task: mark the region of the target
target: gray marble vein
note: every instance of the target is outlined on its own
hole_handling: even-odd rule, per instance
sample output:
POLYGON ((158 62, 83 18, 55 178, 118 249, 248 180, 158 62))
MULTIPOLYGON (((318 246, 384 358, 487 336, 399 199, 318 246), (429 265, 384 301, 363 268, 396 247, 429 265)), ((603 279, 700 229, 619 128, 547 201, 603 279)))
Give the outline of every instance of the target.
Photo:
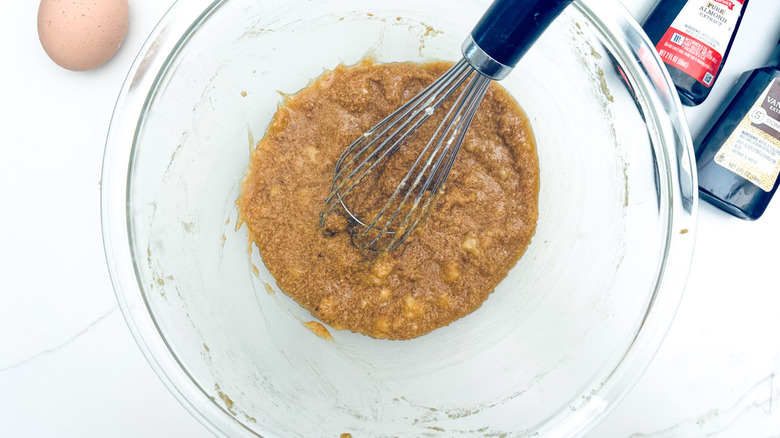
POLYGON ((10 365, 0 368, 0 374, 16 368, 39 358, 57 351, 71 343, 83 335, 100 322, 113 313, 118 309, 118 306, 114 306, 108 311, 87 325, 86 327, 75 334, 70 338, 56 346, 36 353, 24 359, 10 365))
POLYGON ((711 409, 698 417, 685 419, 666 428, 651 432, 639 432, 632 434, 628 438, 650 438, 691 436, 691 433, 696 433, 696 436, 706 437, 717 436, 728 430, 744 416, 751 414, 755 416, 772 415, 773 398, 780 396, 780 388, 775 386, 775 371, 750 387, 729 407, 725 409, 711 409), (768 385, 769 393, 765 392, 768 385))

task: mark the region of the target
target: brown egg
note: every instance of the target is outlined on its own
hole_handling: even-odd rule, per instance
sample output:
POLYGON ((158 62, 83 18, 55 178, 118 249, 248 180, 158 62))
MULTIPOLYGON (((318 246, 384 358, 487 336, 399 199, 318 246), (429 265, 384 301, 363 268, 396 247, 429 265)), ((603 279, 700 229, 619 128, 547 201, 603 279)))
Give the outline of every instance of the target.
POLYGON ((104 64, 116 53, 126 34, 128 23, 128 7, 127 0, 41 0, 38 12, 38 35, 44 50, 55 63, 69 70, 80 71, 92 69, 104 64))

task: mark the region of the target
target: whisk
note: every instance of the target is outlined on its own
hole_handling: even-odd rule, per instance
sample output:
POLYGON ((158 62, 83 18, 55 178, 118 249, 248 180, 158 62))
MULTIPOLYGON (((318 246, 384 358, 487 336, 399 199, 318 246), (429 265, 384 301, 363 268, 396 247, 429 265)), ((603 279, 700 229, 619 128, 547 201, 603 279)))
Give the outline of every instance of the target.
POLYGON ((530 46, 572 0, 495 0, 461 46, 463 58, 417 95, 366 132, 349 145, 336 162, 331 190, 320 213, 320 226, 327 235, 329 218, 337 209, 346 220, 355 247, 377 251, 391 250, 400 246, 429 214, 444 186, 469 126, 492 80, 500 80, 506 77, 530 46), (382 167, 433 114, 443 106, 464 85, 432 135, 392 192, 370 206, 349 204, 348 199, 358 193, 377 196, 375 187, 360 187, 370 179, 374 185, 383 178, 382 167))

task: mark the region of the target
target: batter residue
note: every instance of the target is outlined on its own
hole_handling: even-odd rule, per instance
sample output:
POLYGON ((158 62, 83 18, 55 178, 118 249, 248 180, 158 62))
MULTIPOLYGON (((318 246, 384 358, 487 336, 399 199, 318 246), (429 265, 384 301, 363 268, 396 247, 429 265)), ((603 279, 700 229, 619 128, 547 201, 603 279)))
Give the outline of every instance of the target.
MULTIPOLYGON (((477 309, 520 258, 536 230, 539 172, 533 135, 528 120, 515 101, 500 87, 492 83, 473 121, 436 208, 411 239, 396 250, 380 254, 354 248, 346 231, 326 238, 319 228, 319 212, 330 189, 335 162, 347 145, 442 74, 451 64, 443 63, 414 64, 406 63, 376 65, 367 60, 353 67, 339 66, 284 102, 275 115, 266 134, 254 151, 238 204, 242 220, 246 222, 263 260, 283 291, 322 321, 337 329, 347 329, 378 338, 411 339, 449 323, 477 309)), ((437 122, 432 118, 412 140, 429 137, 437 122)))

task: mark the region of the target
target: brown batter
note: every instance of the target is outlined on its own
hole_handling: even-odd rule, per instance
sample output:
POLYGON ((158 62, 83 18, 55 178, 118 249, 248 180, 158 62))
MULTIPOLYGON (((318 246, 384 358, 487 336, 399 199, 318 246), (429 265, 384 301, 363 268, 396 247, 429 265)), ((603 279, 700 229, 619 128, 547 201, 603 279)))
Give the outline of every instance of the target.
MULTIPOLYGON (((433 212, 410 240, 394 251, 379 254, 353 247, 346 231, 325 238, 319 227, 319 213, 329 192, 336 160, 346 146, 448 69, 448 63, 413 64, 409 63, 375 65, 368 61, 352 67, 341 66, 325 74, 280 106, 265 136, 254 151, 238 204, 242 220, 246 222, 264 261, 282 291, 334 329, 347 329, 379 338, 410 339, 447 324, 477 309, 522 255, 536 229, 539 180, 538 163, 530 124, 514 100, 500 87, 492 83, 472 123, 445 187, 433 212)), ((415 138, 425 138, 436 123, 432 118, 415 138)), ((410 144, 408 150, 419 151, 410 144)))

